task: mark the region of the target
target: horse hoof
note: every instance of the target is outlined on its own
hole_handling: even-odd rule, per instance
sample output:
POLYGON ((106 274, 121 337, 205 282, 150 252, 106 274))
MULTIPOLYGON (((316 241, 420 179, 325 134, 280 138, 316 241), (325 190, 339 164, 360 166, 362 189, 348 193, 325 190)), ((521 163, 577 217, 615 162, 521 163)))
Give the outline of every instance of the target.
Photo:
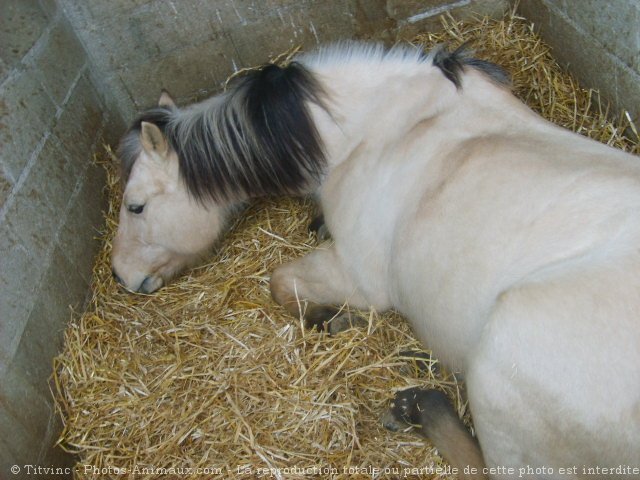
POLYGON ((324 331, 328 325, 329 321, 341 313, 338 308, 331 306, 309 306, 304 314, 305 327, 308 329, 316 329, 320 331, 324 331))
POLYGON ((449 400, 443 392, 437 390, 415 387, 397 392, 392 404, 391 411, 396 420, 415 425, 420 425, 424 428, 425 419, 437 412, 443 409, 449 410, 451 408, 449 400))
POLYGON ((320 214, 313 219, 309 225, 308 230, 311 232, 315 232, 317 238, 319 242, 325 241, 331 238, 331 235, 326 224, 324 220, 324 215, 320 214))
POLYGON ((330 335, 334 335, 354 327, 359 327, 367 324, 361 317, 353 315, 348 311, 343 310, 333 306, 315 306, 305 311, 305 324, 306 328, 311 329, 315 328, 321 331, 327 331, 330 335))
POLYGON ((419 418, 418 403, 421 393, 425 391, 417 387, 397 392, 391 406, 390 410, 396 420, 408 424, 418 424, 420 420, 419 418))
POLYGON ((383 414, 380 419, 382 426, 386 429, 392 432, 397 432, 413 428, 405 422, 397 419, 391 409, 387 409, 383 414))
POLYGON ((352 315, 348 312, 343 312, 343 313, 332 318, 329 323, 329 333, 332 335, 348 330, 352 328, 360 328, 366 326, 367 322, 362 318, 356 315, 352 315))

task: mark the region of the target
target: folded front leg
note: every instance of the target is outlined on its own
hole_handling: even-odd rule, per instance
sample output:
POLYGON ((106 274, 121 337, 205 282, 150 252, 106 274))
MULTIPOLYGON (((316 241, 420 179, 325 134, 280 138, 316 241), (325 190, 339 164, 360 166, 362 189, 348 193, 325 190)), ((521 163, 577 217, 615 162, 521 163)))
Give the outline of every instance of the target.
POLYGON ((329 333, 337 333, 363 321, 352 316, 342 308, 346 304, 358 308, 369 308, 369 304, 359 292, 342 265, 333 246, 322 246, 305 256, 275 269, 271 277, 271 292, 273 299, 294 315, 304 317, 306 327, 311 328, 315 326, 322 328, 329 322, 329 333))

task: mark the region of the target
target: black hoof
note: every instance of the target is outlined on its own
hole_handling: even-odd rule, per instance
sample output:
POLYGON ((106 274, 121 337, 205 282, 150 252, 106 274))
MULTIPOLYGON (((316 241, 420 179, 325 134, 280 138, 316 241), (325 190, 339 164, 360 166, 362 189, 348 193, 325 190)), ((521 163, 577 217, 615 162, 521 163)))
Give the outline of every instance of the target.
POLYGON ((366 323, 361 317, 353 315, 347 310, 342 310, 333 306, 315 306, 308 309, 305 313, 305 327, 309 329, 316 329, 320 331, 325 331, 332 335, 336 334, 354 327, 359 327, 366 323))
POLYGON ((397 392, 392 404, 390 411, 395 419, 413 425, 420 425, 424 428, 429 426, 424 423, 431 418, 444 408, 447 411, 451 410, 451 405, 448 399, 444 393, 436 390, 415 387, 409 389, 397 392))
POLYGON ((368 324, 365 319, 357 315, 353 315, 349 312, 345 311, 331 319, 329 323, 329 333, 332 335, 348 330, 352 328, 360 328, 364 327, 368 324))
POLYGON ((392 412, 390 408, 384 412, 380 419, 381 424, 384 428, 392 432, 396 432, 413 428, 405 422, 397 419, 392 412))
POLYGON ((308 308, 304 315, 305 328, 310 329, 316 329, 320 331, 328 331, 328 323, 341 312, 338 308, 331 306, 313 306, 308 308))
POLYGON ((324 217, 325 216, 321 214, 313 218, 308 227, 309 232, 317 232, 321 227, 325 225, 324 217))
POLYGON ((308 230, 315 233, 318 240, 323 241, 330 239, 331 235, 327 227, 324 219, 324 215, 320 214, 313 219, 309 225, 308 230))

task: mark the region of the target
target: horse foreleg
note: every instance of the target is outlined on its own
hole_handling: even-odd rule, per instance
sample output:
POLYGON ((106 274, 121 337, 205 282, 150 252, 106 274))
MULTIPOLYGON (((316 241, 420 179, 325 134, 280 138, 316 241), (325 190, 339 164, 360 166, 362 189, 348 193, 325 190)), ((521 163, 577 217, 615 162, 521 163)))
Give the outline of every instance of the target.
POLYGON ((291 314, 303 317, 307 328, 322 327, 328 324, 330 333, 336 333, 363 321, 359 318, 353 317, 343 307, 348 304, 357 308, 369 308, 368 303, 358 291, 343 267, 333 247, 323 248, 322 246, 309 254, 292 262, 278 267, 271 276, 271 294, 275 301, 286 308, 291 314))

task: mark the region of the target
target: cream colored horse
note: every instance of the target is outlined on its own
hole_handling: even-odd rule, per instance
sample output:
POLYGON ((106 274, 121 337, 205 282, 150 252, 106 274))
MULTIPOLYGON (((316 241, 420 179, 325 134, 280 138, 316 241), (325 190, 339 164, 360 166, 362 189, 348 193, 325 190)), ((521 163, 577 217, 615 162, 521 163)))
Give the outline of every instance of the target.
MULTIPOLYGON (((299 182, 283 182, 279 192, 308 192, 316 189, 333 242, 273 272, 271 286, 274 299, 294 313, 323 319, 345 302, 354 307, 399 310, 408 320, 419 339, 446 365, 463 373, 480 449, 441 397, 419 390, 399 393, 392 411, 398 420, 419 422, 446 458, 468 478, 594 478, 587 467, 640 467, 640 166, 639 159, 549 124, 518 101, 506 88, 500 71, 488 64, 438 50, 427 57, 411 50, 348 45, 324 49, 297 59, 295 80, 288 69, 260 73, 237 88, 237 97, 216 100, 192 110, 190 116, 207 116, 218 129, 207 138, 217 140, 217 160, 239 175, 265 175, 297 166, 296 152, 287 160, 272 146, 287 142, 309 149, 311 161, 299 169, 299 182), (275 115, 304 103, 305 109, 297 120, 277 125, 275 115), (262 129, 249 125, 253 117, 262 115, 262 129), (260 108, 238 106, 255 97, 260 108), (208 113, 238 101, 222 115, 208 113)), ((246 198, 279 190, 261 187, 255 189, 230 181, 199 194, 189 183, 189 165, 199 158, 182 143, 177 113, 167 121, 141 126, 142 154, 148 164, 162 165, 168 187, 156 186, 157 191, 180 193, 196 212, 193 220, 211 231, 202 236, 214 241, 226 207, 246 198), (225 186, 239 194, 216 196, 225 186)), ((156 201, 152 193, 139 199, 129 185, 139 174, 134 165, 124 196, 129 207, 156 201)), ((117 273, 136 258, 117 255, 113 256, 117 273)), ((176 230, 184 240, 194 230, 185 224, 176 230)), ((129 283, 133 288, 149 276, 145 270, 129 283)), ((631 478, 615 472, 605 478, 631 478)), ((175 221, 169 204, 165 216, 175 221)))

